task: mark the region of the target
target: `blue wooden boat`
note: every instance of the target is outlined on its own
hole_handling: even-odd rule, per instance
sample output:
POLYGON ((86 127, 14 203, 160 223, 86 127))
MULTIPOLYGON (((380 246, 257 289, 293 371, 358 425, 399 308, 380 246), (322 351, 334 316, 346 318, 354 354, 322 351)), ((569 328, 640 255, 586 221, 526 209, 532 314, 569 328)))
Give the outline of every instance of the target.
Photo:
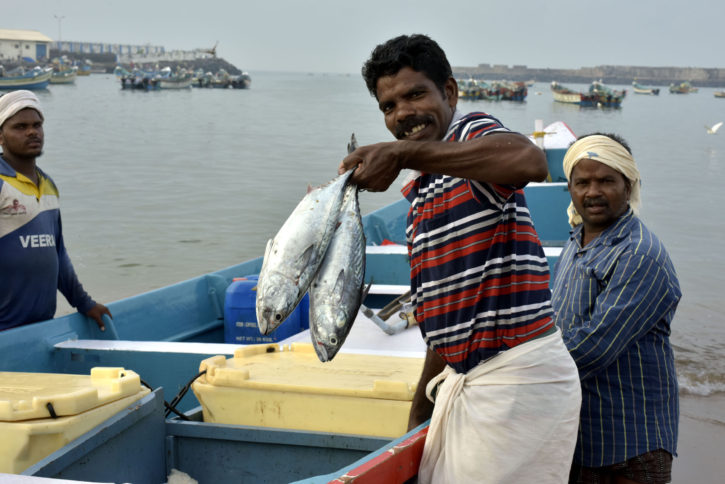
MULTIPOLYGON (((181 398, 199 369, 200 361, 216 355, 231 356, 238 345, 224 344, 224 295, 234 278, 260 272, 262 256, 240 264, 108 304, 115 318, 106 320, 106 332, 78 313, 4 331, 0 339, 0 371, 13 371, 86 375, 95 367, 119 367, 136 372, 154 390, 97 427, 65 445, 23 471, 22 475, 109 482, 162 483, 174 468, 202 482, 298 482, 303 483, 342 482, 356 475, 355 483, 404 482, 416 474, 428 425, 424 425, 396 439, 380 437, 203 422, 201 406, 192 393, 181 398), (168 415, 167 402, 172 402, 181 416, 168 415)), ((366 281, 375 283, 364 305, 379 309, 409 287, 409 266, 404 233, 408 203, 403 199, 364 216, 363 221, 367 240, 366 281)), ((551 126, 543 130, 554 140, 544 145, 551 172, 551 183, 533 183, 524 188, 531 213, 552 268, 569 233, 565 210, 570 200, 565 183, 561 181, 561 165, 568 141, 556 145, 551 126)))
POLYGON ((53 69, 36 67, 27 71, 24 68, 20 67, 9 71, 0 73, 0 90, 15 90, 19 89, 34 90, 46 89, 50 81, 53 69))

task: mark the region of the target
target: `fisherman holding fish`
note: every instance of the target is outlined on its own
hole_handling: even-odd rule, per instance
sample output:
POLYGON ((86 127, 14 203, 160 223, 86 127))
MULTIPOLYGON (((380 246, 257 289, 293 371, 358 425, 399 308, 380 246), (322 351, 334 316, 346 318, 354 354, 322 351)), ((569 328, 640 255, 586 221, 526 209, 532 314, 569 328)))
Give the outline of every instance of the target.
POLYGON ((362 69, 368 89, 377 100, 386 125, 397 141, 361 146, 346 157, 338 168, 340 173, 356 168, 349 181, 368 191, 385 191, 404 168, 412 172, 402 191, 411 204, 406 233, 411 266, 411 292, 417 320, 429 349, 411 409, 409 428, 413 428, 431 418, 418 477, 420 482, 531 482, 542 483, 567 482, 577 434, 581 394, 577 369, 552 318, 548 265, 521 190, 528 182, 544 180, 548 172, 544 153, 521 134, 510 132, 494 117, 479 111, 463 115, 456 109, 458 92, 449 62, 437 43, 424 35, 398 36, 376 47, 362 69))

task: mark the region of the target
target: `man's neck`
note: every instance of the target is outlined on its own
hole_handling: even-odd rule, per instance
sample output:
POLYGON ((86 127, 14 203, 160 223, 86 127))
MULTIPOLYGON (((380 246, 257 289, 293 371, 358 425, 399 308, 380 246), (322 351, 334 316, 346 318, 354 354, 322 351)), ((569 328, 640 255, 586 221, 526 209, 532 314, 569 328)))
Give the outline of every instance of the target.
POLYGON ((586 246, 592 241, 596 239, 603 231, 603 230, 596 231, 592 230, 587 230, 586 227, 582 227, 581 236, 581 241, 582 247, 586 246))

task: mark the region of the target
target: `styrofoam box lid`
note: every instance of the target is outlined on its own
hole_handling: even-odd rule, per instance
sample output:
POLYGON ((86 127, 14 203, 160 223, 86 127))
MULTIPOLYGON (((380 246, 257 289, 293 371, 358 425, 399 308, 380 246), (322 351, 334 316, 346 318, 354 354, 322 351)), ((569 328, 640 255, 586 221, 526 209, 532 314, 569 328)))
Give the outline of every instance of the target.
POLYGON ((52 404, 52 412, 57 416, 75 415, 125 397, 137 394, 140 390, 140 378, 134 371, 111 367, 99 367, 91 369, 91 375, 14 372, 0 372, 0 421, 17 421, 52 417, 48 404, 52 404))
POLYGON ((236 350, 233 358, 228 359, 220 355, 201 361, 200 370, 208 372, 202 377, 209 384, 221 387, 250 388, 269 391, 292 391, 304 393, 329 394, 356 397, 411 401, 416 389, 425 359, 404 357, 340 353, 330 362, 320 362, 310 343, 294 343, 290 345, 249 345, 236 350))

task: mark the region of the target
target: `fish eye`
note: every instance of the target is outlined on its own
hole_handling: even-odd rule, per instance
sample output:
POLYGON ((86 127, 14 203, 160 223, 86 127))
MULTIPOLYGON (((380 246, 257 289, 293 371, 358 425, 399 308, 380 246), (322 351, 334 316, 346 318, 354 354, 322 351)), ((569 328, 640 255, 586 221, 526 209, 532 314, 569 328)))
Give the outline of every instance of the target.
POLYGON ((277 313, 276 315, 275 313, 275 319, 276 321, 280 321, 282 318, 281 314, 277 313))
POLYGON ((337 338, 333 337, 330 338, 330 342, 332 345, 336 345, 337 343, 337 338))

